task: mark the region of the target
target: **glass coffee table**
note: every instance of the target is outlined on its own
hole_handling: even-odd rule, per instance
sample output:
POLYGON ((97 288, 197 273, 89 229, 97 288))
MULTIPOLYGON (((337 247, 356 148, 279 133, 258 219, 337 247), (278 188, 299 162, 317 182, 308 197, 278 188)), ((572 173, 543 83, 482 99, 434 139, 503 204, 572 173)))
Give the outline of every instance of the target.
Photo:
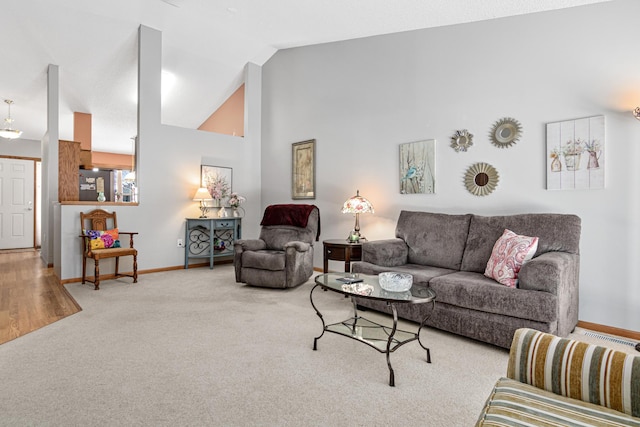
POLYGON ((317 350, 317 343, 326 331, 347 337, 368 345, 380 352, 385 354, 390 374, 389 381, 389 386, 395 386, 394 372, 390 362, 390 354, 404 344, 417 340, 420 345, 427 352, 427 363, 431 363, 430 350, 422 342, 420 338, 420 332, 431 315, 435 306, 436 293, 426 284, 414 283, 411 289, 405 292, 390 292, 382 289, 379 284, 377 276, 347 273, 325 273, 315 277, 315 285, 310 292, 310 298, 311 304, 322 322, 323 326, 322 334, 314 338, 313 350, 317 350), (337 323, 326 324, 324 319, 313 300, 313 293, 318 288, 340 293, 351 298, 354 311, 354 316, 337 323), (396 306, 402 304, 423 304, 430 303, 431 309, 420 324, 416 332, 405 331, 397 328, 398 318, 396 306), (391 326, 381 324, 358 315, 357 299, 365 299, 386 302, 392 309, 393 320, 391 326), (347 283, 341 282, 345 279, 354 278, 363 281, 355 283, 347 283))

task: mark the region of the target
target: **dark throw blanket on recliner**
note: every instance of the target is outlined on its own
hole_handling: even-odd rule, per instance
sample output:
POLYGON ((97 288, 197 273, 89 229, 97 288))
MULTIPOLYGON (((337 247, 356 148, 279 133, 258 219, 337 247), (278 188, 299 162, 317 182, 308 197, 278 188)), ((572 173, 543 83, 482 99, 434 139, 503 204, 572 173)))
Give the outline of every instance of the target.
MULTIPOLYGON (((264 226, 277 225, 288 225, 303 228, 307 226, 309 216, 315 207, 315 205, 301 204, 278 204, 274 205, 269 205, 265 210, 263 218, 260 225, 264 226)), ((319 240, 320 230, 320 219, 318 216, 318 226, 316 238, 316 242, 319 240)))

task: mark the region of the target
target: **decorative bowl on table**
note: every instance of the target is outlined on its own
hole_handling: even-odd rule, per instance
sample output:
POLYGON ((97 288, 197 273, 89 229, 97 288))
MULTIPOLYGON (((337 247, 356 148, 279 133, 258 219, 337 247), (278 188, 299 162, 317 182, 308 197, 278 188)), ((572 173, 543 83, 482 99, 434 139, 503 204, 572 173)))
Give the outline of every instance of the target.
POLYGON ((411 288, 413 281, 413 277, 411 274, 396 272, 383 272, 378 275, 379 283, 382 289, 387 291, 394 292, 403 292, 407 291, 411 288))

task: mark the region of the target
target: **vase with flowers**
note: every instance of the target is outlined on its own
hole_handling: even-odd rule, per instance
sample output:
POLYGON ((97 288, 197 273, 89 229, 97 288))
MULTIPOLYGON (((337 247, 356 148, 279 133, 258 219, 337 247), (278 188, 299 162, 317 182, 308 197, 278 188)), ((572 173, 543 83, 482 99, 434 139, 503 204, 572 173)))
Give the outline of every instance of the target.
POLYGON ((581 155, 584 151, 584 142, 581 138, 577 138, 574 140, 568 140, 562 148, 563 155, 565 160, 566 169, 569 171, 575 171, 579 169, 580 163, 581 155))
POLYGON ((559 148, 553 148, 550 153, 550 157, 552 160, 550 166, 552 172, 560 172, 562 169, 562 164, 560 160, 560 152, 559 148))
POLYGON ((584 143, 585 149, 589 155, 587 169, 595 169, 599 168, 599 160, 601 153, 601 146, 599 140, 594 139, 590 141, 592 142, 587 141, 584 143))
POLYGON ((238 210, 241 209, 240 205, 246 201, 246 198, 242 196, 235 192, 231 192, 229 200, 229 204, 232 209, 234 218, 235 217, 239 217, 241 216, 238 210))

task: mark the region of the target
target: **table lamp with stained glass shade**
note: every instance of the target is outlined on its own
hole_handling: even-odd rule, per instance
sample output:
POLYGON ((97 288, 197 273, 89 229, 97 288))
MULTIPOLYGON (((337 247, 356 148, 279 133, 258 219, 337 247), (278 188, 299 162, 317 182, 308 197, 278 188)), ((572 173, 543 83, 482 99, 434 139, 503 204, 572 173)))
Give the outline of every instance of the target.
POLYGON ((371 203, 365 198, 359 195, 359 190, 357 190, 357 194, 345 201, 342 209, 342 213, 351 213, 356 215, 354 230, 348 235, 347 241, 355 243, 361 240, 366 240, 366 238, 360 234, 359 217, 360 213, 374 213, 374 209, 371 203))
POLYGON ((206 206, 206 201, 213 200, 212 196, 207 188, 201 187, 197 191, 193 198, 193 201, 199 201, 200 203, 201 216, 198 218, 207 218, 206 214, 209 210, 209 206, 206 206))

